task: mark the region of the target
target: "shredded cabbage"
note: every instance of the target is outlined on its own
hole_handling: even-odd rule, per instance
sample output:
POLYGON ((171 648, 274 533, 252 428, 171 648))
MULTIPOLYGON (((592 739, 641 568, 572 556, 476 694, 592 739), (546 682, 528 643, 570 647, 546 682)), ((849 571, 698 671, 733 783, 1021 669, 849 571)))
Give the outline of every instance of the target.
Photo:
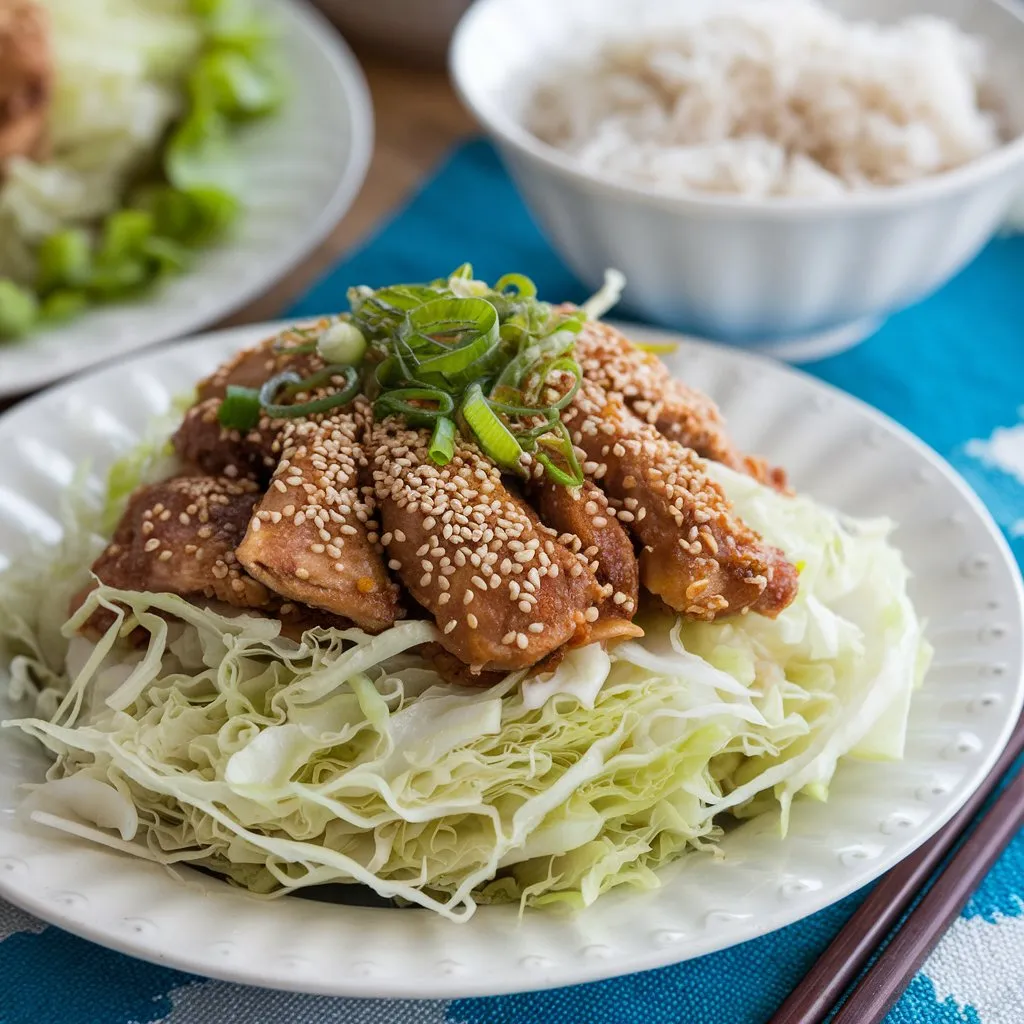
POLYGON ((614 886, 656 887, 658 867, 690 850, 712 850, 723 833, 721 812, 743 817, 781 806, 783 823, 796 793, 824 799, 839 756, 901 757, 910 692, 922 677, 929 651, 906 591, 907 570, 887 539, 890 523, 846 520, 804 497, 789 498, 717 465, 713 470, 745 519, 801 565, 800 596, 775 622, 752 615, 709 625, 647 613, 644 640, 572 651, 548 677, 515 673, 488 690, 447 685, 419 651, 438 634, 430 622, 406 621, 374 638, 358 630, 314 629, 292 641, 273 620, 194 606, 175 596, 96 589, 67 624, 60 602, 85 581, 101 504, 80 507, 56 562, 0 575, 0 659, 12 662, 14 696, 33 700, 24 719, 4 723, 36 737, 55 757, 46 782, 34 788, 25 807, 36 821, 159 863, 204 865, 259 895, 276 895, 328 883, 361 883, 379 894, 465 921, 480 902, 587 905, 614 886), (116 621, 95 645, 75 635, 76 628, 100 606, 113 613, 116 621))

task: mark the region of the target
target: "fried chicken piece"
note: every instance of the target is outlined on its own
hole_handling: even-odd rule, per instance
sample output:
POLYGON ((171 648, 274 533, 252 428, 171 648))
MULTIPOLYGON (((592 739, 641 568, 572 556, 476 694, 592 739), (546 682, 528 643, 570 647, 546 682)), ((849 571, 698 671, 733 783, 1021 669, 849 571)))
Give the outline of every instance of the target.
POLYGON ((93 573, 104 583, 119 589, 171 593, 186 597, 199 596, 245 608, 269 608, 274 599, 263 585, 246 574, 236 559, 235 549, 244 534, 259 494, 256 486, 248 481, 234 481, 223 478, 182 476, 142 488, 133 495, 109 546, 93 564, 93 573))
POLYGON ((639 603, 639 568, 631 540, 617 519, 615 510, 610 508, 607 496, 592 481, 586 480, 580 488, 569 488, 544 478, 530 487, 530 497, 542 521, 560 533, 557 539, 574 553, 582 553, 602 589, 602 598, 598 608, 600 618, 587 629, 586 642, 643 636, 643 629, 631 624, 639 603))
POLYGON ((383 564, 371 495, 360 494, 360 463, 366 463, 357 438, 364 430, 365 407, 362 412, 344 411, 316 420, 286 421, 280 436, 282 455, 270 486, 255 510, 236 556, 252 576, 283 597, 343 616, 371 633, 391 627, 399 615, 398 592, 383 564))
POLYGON ((474 670, 513 670, 533 665, 598 620, 601 589, 584 560, 559 543, 556 533, 543 525, 529 506, 505 487, 499 470, 472 445, 458 440, 452 460, 442 468, 428 459, 429 434, 391 417, 372 425, 369 451, 390 568, 398 573, 411 595, 434 617, 442 634, 440 643, 474 670))
POLYGON ((207 474, 235 479, 245 479, 267 483, 278 462, 281 448, 278 438, 281 422, 264 416, 253 430, 243 432, 222 426, 217 418, 221 399, 211 396, 188 409, 182 423, 171 440, 179 457, 186 463, 197 467, 207 474))
POLYGON ((711 399, 672 376, 667 366, 656 355, 642 351, 615 328, 598 321, 587 321, 577 338, 574 353, 587 379, 609 393, 621 396, 631 411, 667 437, 693 449, 700 456, 719 462, 780 490, 787 490, 785 471, 771 466, 761 458, 742 454, 729 438, 720 411, 711 399))
POLYGON ((752 610, 773 618, 792 601, 797 589, 797 572, 778 549, 766 544, 736 516, 720 487, 705 474, 703 460, 691 449, 669 439, 627 409, 622 399, 586 380, 562 417, 572 434, 573 443, 585 453, 584 471, 623 509, 619 514, 643 548, 640 558, 641 579, 646 588, 688 617, 710 621, 721 615, 752 610))
MULTIPOLYGON (((197 385, 197 402, 224 398, 229 385, 258 388, 273 376, 285 371, 294 371, 304 377, 325 367, 324 360, 315 352, 295 352, 297 347, 309 340, 292 329, 265 340, 254 347, 240 351, 197 385)), ((311 330, 315 330, 317 325, 312 325, 311 330)), ((320 326, 326 326, 325 320, 320 326)))
POLYGON ((45 10, 32 0, 0 0, 0 165, 13 157, 37 158, 42 156, 46 147, 48 116, 52 100, 53 82, 53 65, 48 22, 45 10))
POLYGON ((315 352, 292 351, 300 344, 309 340, 293 331, 287 331, 264 341, 257 346, 238 353, 197 385, 197 401, 187 412, 172 441, 182 460, 210 474, 268 482, 280 457, 281 447, 279 436, 286 421, 263 416, 252 430, 244 432, 222 426, 217 418, 221 403, 231 385, 257 389, 273 376, 285 371, 293 371, 304 377, 324 368, 324 360, 315 352))

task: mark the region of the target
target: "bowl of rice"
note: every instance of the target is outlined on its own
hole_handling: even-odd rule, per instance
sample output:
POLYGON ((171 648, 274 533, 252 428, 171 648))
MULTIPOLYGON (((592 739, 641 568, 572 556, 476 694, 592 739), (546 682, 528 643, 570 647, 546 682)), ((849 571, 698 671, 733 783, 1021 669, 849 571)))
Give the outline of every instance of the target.
POLYGON ((1024 183, 1024 10, 993 0, 654 0, 477 0, 458 28, 451 49, 452 76, 466 105, 490 133, 534 215, 566 262, 588 286, 599 285, 608 266, 626 274, 625 308, 669 328, 808 359, 851 345, 873 331, 885 316, 932 293, 973 258, 997 230, 1024 183))

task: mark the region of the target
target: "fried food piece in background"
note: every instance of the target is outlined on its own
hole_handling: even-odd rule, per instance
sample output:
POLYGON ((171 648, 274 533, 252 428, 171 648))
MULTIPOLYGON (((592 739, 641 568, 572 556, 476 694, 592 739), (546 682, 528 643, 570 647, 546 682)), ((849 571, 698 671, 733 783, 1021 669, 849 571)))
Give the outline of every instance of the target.
POLYGON ((38 4, 29 0, 0 0, 0 181, 3 176, 3 163, 13 157, 39 158, 44 155, 47 137, 48 117, 52 100, 53 68, 49 28, 46 13, 38 4))
POLYGON ((721 616, 751 610, 773 617, 791 602, 797 589, 797 572, 779 550, 767 544, 736 516, 720 487, 705 474, 703 460, 691 449, 669 439, 627 409, 622 399, 586 380, 562 417, 572 434, 573 443, 585 453, 584 472, 634 517, 626 524, 643 549, 640 558, 641 581, 653 593, 687 617, 709 621, 721 616))
POLYGON ((365 411, 342 411, 316 420, 286 421, 280 435, 281 459, 268 490, 254 510, 244 539, 237 549, 238 559, 253 577, 281 596, 345 617, 371 633, 391 627, 399 616, 398 590, 384 568, 372 500, 360 492, 360 468, 366 462, 358 440, 365 430, 365 411))
POLYGON ((558 541, 556 532, 542 525, 533 510, 505 487, 499 469, 474 447, 459 438, 451 461, 442 467, 429 460, 429 432, 407 427, 393 416, 372 425, 369 453, 390 568, 397 573, 412 596, 434 617, 442 635, 439 643, 476 671, 520 669, 537 663, 598 620, 601 589, 585 562, 558 541))

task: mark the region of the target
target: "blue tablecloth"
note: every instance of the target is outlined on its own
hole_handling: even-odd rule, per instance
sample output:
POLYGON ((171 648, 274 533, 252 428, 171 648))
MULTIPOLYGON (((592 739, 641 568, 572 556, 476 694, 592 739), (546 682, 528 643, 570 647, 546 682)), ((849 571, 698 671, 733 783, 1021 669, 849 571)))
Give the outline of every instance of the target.
MULTIPOLYGON (((804 921, 742 946, 684 964, 608 982, 536 994, 445 1002, 380 1003, 265 992, 201 979, 122 957, 43 925, 0 903, 0 1023, 5 1024, 218 1024, 237 1021, 276 1024, 763 1024, 857 905, 859 894, 804 921)), ((1006 530, 1019 560, 1024 561, 1024 237, 994 241, 969 268, 933 298, 892 318, 876 336, 850 352, 807 366, 811 372, 869 401, 910 428, 954 463, 971 481, 1006 530)), ((291 312, 319 313, 343 307, 349 283, 380 283, 438 277, 468 259, 487 280, 513 270, 530 273, 546 296, 580 299, 583 291, 539 235, 489 145, 477 141, 458 150, 398 216, 312 290, 291 312)), ((1024 837, 1010 847, 891 1014, 888 1024, 1024 1024, 1024 837)))

